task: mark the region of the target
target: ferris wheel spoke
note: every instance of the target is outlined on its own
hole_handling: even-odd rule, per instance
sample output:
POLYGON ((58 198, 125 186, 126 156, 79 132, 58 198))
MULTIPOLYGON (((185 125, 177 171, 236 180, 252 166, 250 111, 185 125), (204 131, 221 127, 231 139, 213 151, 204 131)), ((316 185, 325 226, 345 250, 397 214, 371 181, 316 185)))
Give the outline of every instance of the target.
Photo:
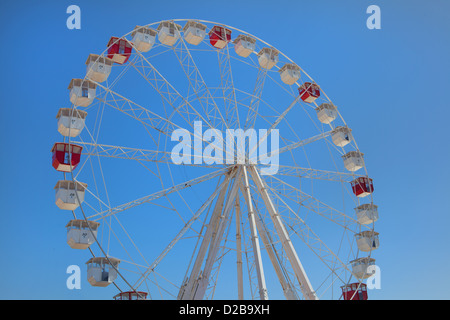
MULTIPOLYGON (((142 161, 164 163, 174 165, 179 165, 174 163, 171 157, 172 153, 170 152, 154 150, 149 150, 134 148, 101 144, 80 141, 76 141, 78 144, 89 147, 90 149, 84 148, 82 154, 88 156, 95 156, 111 158, 134 160, 135 161, 142 161)), ((188 166, 200 166, 204 168, 220 168, 223 166, 216 165, 198 164, 194 161, 193 163, 184 163, 180 165, 188 166)), ((206 156, 202 156, 202 159, 210 159, 206 156)), ((195 159, 196 155, 191 156, 195 159)))
POLYGON ((183 227, 169 244, 163 251, 147 269, 142 275, 136 282, 135 286, 138 288, 144 281, 155 269, 158 265, 163 259, 183 236, 192 225, 200 216, 210 205, 217 196, 220 191, 224 189, 227 185, 229 183, 229 179, 234 175, 234 171, 226 174, 224 181, 218 186, 208 199, 191 218, 183 227))
POLYGON ((251 100, 248 109, 248 111, 244 127, 244 131, 246 129, 253 128, 255 124, 258 113, 259 104, 262 96, 265 80, 267 75, 268 69, 260 66, 258 69, 258 71, 254 88, 251 100))
POLYGON ((324 180, 331 181, 345 182, 349 182, 359 176, 352 173, 333 171, 322 170, 318 169, 306 168, 296 166, 292 166, 278 165, 278 171, 272 176, 290 176, 304 178, 324 180))
MULTIPOLYGON (((188 125, 192 125, 191 117, 191 113, 186 102, 178 92, 157 70, 140 51, 134 48, 137 54, 136 59, 130 63, 135 69, 154 89, 163 99, 166 102, 173 108, 174 112, 180 115, 188 125)), ((166 116, 170 114, 165 108, 165 104, 163 104, 166 116)), ((172 119, 172 116, 168 117, 172 119)))
POLYGON ((146 63, 147 59, 140 57, 142 58, 133 63, 133 66, 137 71, 153 88, 161 97, 163 100, 163 104, 164 112, 170 120, 174 117, 174 115, 178 114, 184 122, 184 126, 192 126, 192 124, 196 119, 200 118, 198 111, 192 108, 188 102, 183 98, 153 66, 146 63), (172 111, 166 109, 166 103, 172 107, 172 111))
POLYGON ((167 79, 163 77, 159 71, 139 52, 140 60, 140 64, 134 62, 133 66, 138 72, 160 95, 174 110, 177 113, 183 118, 188 125, 193 126, 194 121, 199 119, 206 123, 208 127, 214 129, 209 122, 205 119, 203 115, 196 110, 189 101, 188 101, 169 83, 167 79))
MULTIPOLYGON (((250 154, 255 151, 255 149, 259 147, 261 143, 265 141, 270 134, 272 130, 276 128, 280 124, 283 119, 285 119, 290 110, 297 104, 300 99, 300 96, 297 96, 290 104, 277 118, 271 125, 269 129, 265 133, 258 141, 258 144, 251 150, 250 154)), ((280 149, 275 150, 271 152, 272 156, 286 152, 305 145, 319 140, 328 137, 331 133, 331 131, 325 132, 315 136, 286 146, 280 149)), ((263 158, 268 156, 267 154, 259 156, 263 158)))
POLYGON ((114 91, 110 88, 106 87, 99 83, 92 81, 101 89, 105 91, 105 98, 99 98, 100 94, 96 98, 97 100, 129 116, 139 121, 145 125, 153 129, 170 137, 172 131, 176 129, 181 128, 172 122, 167 118, 159 115, 147 108, 143 107, 122 95, 114 91), (110 95, 112 100, 107 99, 107 94, 110 95))
MULTIPOLYGON (((355 231, 350 227, 353 225, 359 225, 358 221, 342 212, 326 204, 301 190, 274 176, 266 177, 266 181, 274 180, 269 188, 273 191, 290 199, 298 204, 323 217, 354 233, 355 231)), ((369 226, 364 225, 364 226, 370 230, 369 226)))
POLYGON ((341 279, 339 274, 336 273, 337 268, 335 266, 337 265, 351 272, 348 267, 320 238, 305 222, 287 203, 280 195, 266 184, 266 189, 272 191, 270 192, 278 201, 278 206, 282 205, 286 209, 296 218, 283 219, 291 231, 300 238, 319 259, 345 284, 345 280, 341 279))
POLYGON ((217 50, 218 63, 220 75, 220 87, 222 91, 226 122, 229 128, 240 128, 240 122, 239 115, 238 104, 236 96, 236 89, 234 85, 233 75, 230 56, 228 46, 221 50, 217 50))
POLYGON ((192 179, 176 185, 172 187, 153 193, 152 194, 129 202, 109 209, 93 215, 89 216, 88 219, 91 219, 100 216, 97 220, 107 217, 140 205, 154 201, 160 198, 181 190, 212 179, 213 178, 224 174, 230 170, 228 168, 224 168, 197 178, 192 179))
POLYGON ((312 251, 330 271, 333 274, 342 282, 340 283, 346 283, 346 280, 342 278, 342 273, 345 269, 345 271, 352 272, 344 262, 340 259, 338 255, 331 250, 320 238, 304 221, 300 219, 296 224, 292 221, 286 223, 291 232, 297 236, 312 251), (338 273, 339 269, 343 270, 338 273))
POLYGON ((254 204, 255 211, 257 212, 256 217, 256 223, 258 231, 264 245, 264 248, 268 254, 273 267, 283 290, 283 294, 287 300, 299 300, 297 293, 286 269, 282 263, 282 259, 281 255, 276 248, 275 243, 266 225, 263 221, 259 212, 257 203, 252 194, 252 200, 254 204))
MULTIPOLYGON (((102 98, 96 97, 96 99, 113 108, 126 114, 142 123, 145 127, 149 127, 171 138, 173 131, 179 129, 189 134, 192 140, 196 139, 209 145, 211 145, 217 150, 224 152, 219 145, 213 145, 214 141, 209 141, 202 135, 196 132, 195 127, 193 132, 177 125, 168 119, 162 117, 146 108, 145 108, 112 90, 99 84, 97 85, 99 86, 112 96, 113 101, 106 100, 106 98, 102 98)), ((187 144, 186 147, 190 147, 192 152, 194 147, 187 144)), ((202 159, 208 159, 207 156, 203 156, 202 159)), ((151 136, 154 142, 156 140, 151 136)), ((195 152, 194 153, 195 158, 195 152)))
MULTIPOLYGON (((145 266, 137 264, 134 260, 130 253, 126 248, 123 242, 112 228, 112 222, 110 218, 108 223, 108 219, 103 219, 103 223, 105 223, 114 237, 123 249, 131 261, 128 261, 129 264, 134 265, 137 269, 137 271, 133 271, 139 273, 137 274, 142 274, 142 273, 141 269, 146 267, 145 266)), ((114 216, 115 220, 130 242, 135 249, 136 251, 146 264, 148 265, 148 263, 145 257, 134 241, 129 233, 125 228, 123 224, 121 223, 117 217, 118 216, 114 216)), ((120 259, 122 263, 123 262, 127 262, 122 259, 120 259)))
MULTIPOLYGON (((136 70, 142 75, 161 96, 165 101, 171 105, 174 110, 173 112, 181 115, 187 124, 194 129, 194 138, 199 139, 203 142, 205 142, 209 145, 212 145, 213 141, 208 141, 202 136, 196 135, 195 122, 199 120, 203 121, 210 129, 216 130, 206 118, 193 107, 191 103, 178 92, 156 69, 146 58, 139 53, 141 60, 141 65, 133 65, 136 70)), ((213 147, 223 152, 220 146, 215 145, 213 147)), ((172 116, 168 117, 172 119, 172 116)), ((179 128, 185 130, 185 128, 179 128)))
POLYGON ((189 82, 189 89, 192 89, 196 99, 202 107, 204 114, 212 125, 216 128, 216 123, 214 120, 218 119, 220 123, 227 125, 227 121, 223 116, 202 76, 188 48, 184 39, 176 28, 176 32, 179 34, 180 40, 176 45, 172 47, 173 51, 179 62, 189 82))
POLYGON ((331 135, 332 131, 326 131, 328 132, 324 132, 312 137, 293 143, 286 146, 278 150, 278 154, 284 153, 285 152, 290 151, 299 147, 302 147, 308 144, 318 141, 327 137, 331 135))

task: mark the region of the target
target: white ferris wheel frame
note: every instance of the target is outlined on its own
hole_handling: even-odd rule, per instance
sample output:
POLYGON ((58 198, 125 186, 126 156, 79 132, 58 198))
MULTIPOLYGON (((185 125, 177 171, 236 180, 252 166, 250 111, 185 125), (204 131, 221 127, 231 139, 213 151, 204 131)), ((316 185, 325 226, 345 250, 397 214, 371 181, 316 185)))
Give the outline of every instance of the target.
MULTIPOLYGON (((248 211, 249 227, 251 233, 259 299, 268 299, 268 292, 265 283, 263 264, 261 260, 261 242, 269 257, 287 299, 300 299, 292 281, 283 269, 279 257, 283 253, 277 252, 256 211, 252 197, 252 192, 260 194, 269 213, 284 250, 298 280, 303 298, 312 300, 318 299, 295 250, 285 225, 272 199, 275 195, 294 216, 296 213, 277 192, 267 192, 275 191, 261 176, 255 166, 249 165, 211 166, 215 171, 211 173, 170 187, 113 208, 98 198, 108 209, 87 217, 80 202, 80 208, 84 219, 97 221, 167 195, 218 177, 224 177, 223 181, 208 199, 184 226, 166 248, 146 269, 136 283, 130 284, 118 269, 116 271, 129 286, 131 291, 135 291, 181 238, 199 216, 217 199, 208 227, 215 226, 215 230, 208 228, 204 236, 188 281, 181 286, 178 299, 202 299, 209 284, 211 273, 226 225, 227 218, 234 206, 236 221, 236 253, 238 269, 238 299, 243 299, 242 253, 239 224, 241 216, 240 209, 240 202, 236 195, 240 190, 245 201, 248 211), (257 187, 252 189, 249 184, 250 177, 257 187), (203 262, 206 266, 201 270, 203 262)), ((198 91, 205 90, 213 105, 206 106, 205 113, 198 112, 158 71, 133 45, 134 54, 138 55, 144 65, 135 68, 174 110, 172 114, 177 113, 188 118, 185 123, 192 123, 189 116, 194 115, 211 127, 209 116, 214 110, 208 110, 208 106, 216 110, 225 124, 229 124, 224 118, 202 77, 179 30, 178 45, 186 50, 174 51, 199 101, 198 91)), ((280 169, 277 175, 268 177, 296 194, 297 201, 319 215, 345 228, 351 223, 368 230, 374 230, 374 223, 370 226, 361 226, 355 219, 307 194, 298 188, 286 183, 276 176, 297 176, 334 181, 348 181, 358 176, 368 176, 366 167, 364 163, 365 175, 280 165, 280 169)), ((171 131, 181 127, 171 121, 171 117, 164 117, 111 90, 112 85, 106 85, 90 80, 100 88, 114 97, 113 101, 103 101, 103 103, 141 122, 144 126, 169 136, 171 131)), ((89 133, 95 143, 81 142, 84 147, 91 147, 82 155, 134 160, 140 162, 170 163, 170 153, 166 151, 148 150, 118 146, 98 144, 92 133, 89 133)), ((339 264, 342 269, 351 272, 347 262, 341 261, 307 225, 297 214, 295 224, 303 224, 302 228, 294 231, 293 224, 289 225, 290 231, 296 233, 313 252, 326 264, 339 264)), ((234 94, 233 80, 228 46, 221 50, 217 50, 221 70, 222 86, 225 96, 234 94)), ((263 84, 268 69, 259 68, 252 100, 249 106, 245 127, 251 127, 258 116, 258 107, 263 89, 263 84)), ((328 137, 334 128, 330 123, 330 130, 283 147, 277 152, 282 153, 328 137)), ((271 125, 268 133, 280 123, 299 100, 298 94, 271 125)), ((252 37, 265 46, 273 48, 270 44, 244 31, 219 23, 203 20, 193 20, 211 25, 219 25, 252 37)), ((225 104, 226 117, 233 112, 233 107, 225 104)), ((110 258, 96 238, 98 246, 106 258, 110 258)), ((143 26, 150 27, 159 25, 163 20, 143 26)), ((77 182, 77 175, 71 170, 71 179, 77 182)), ((172 22, 190 21, 192 19, 173 19, 172 22)), ((329 267, 332 273, 339 279, 336 269, 329 267)), ((295 63, 280 51, 279 51, 288 62, 295 63)), ((321 94, 331 101, 321 87, 321 94)), ((340 121, 347 125, 338 110, 340 121)), ((305 71, 300 68, 301 72, 313 81, 305 71)), ((239 107, 234 96, 234 108, 239 107)), ((121 37, 125 39, 132 31, 121 37)), ((92 196, 96 197, 94 193, 86 189, 92 196)), ((354 139, 353 145, 359 150, 354 139)), ((316 102, 312 102, 313 107, 317 107, 316 102)), ((372 194, 369 203, 373 203, 372 194)), ((93 257, 95 253, 89 248, 93 257)), ((68 144, 72 143, 69 137, 68 144)))

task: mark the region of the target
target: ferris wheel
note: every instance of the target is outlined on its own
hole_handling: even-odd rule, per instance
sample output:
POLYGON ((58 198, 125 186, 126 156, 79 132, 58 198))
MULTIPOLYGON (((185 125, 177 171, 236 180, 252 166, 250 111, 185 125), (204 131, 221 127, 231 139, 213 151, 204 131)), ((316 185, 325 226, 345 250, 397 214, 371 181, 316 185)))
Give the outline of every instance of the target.
POLYGON ((57 126, 62 139, 51 148, 53 167, 64 175, 55 185, 56 206, 71 213, 67 225, 67 242, 71 248, 81 250, 80 259, 87 264, 87 278, 90 285, 113 291, 116 299, 346 299, 367 299, 366 279, 373 275, 374 258, 371 253, 379 247, 379 234, 374 230, 379 212, 373 200, 373 184, 351 130, 335 105, 320 86, 297 64, 276 48, 252 34, 224 24, 201 20, 175 19, 140 26, 120 37, 111 37, 103 53, 87 55, 85 77, 71 79, 68 89, 71 107, 58 109, 57 126))

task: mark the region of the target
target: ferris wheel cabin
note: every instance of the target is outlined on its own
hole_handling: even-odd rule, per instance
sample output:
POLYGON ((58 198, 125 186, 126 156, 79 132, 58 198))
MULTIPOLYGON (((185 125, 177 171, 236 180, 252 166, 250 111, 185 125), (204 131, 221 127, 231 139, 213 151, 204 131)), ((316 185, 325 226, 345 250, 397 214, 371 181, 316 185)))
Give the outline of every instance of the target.
POLYGON ((359 249, 360 250, 365 252, 369 252, 376 249, 380 247, 379 238, 379 233, 377 232, 368 230, 355 234, 356 241, 359 249))
POLYGON ((355 208, 355 210, 358 222, 365 225, 370 224, 378 220, 378 209, 377 205, 371 204, 362 204, 355 208))
POLYGON ((330 103, 323 103, 315 109, 317 113, 318 118, 320 122, 325 124, 329 124, 336 119, 338 113, 337 112, 337 108, 334 104, 330 103))
POLYGON ((352 172, 354 172, 360 169, 364 166, 364 161, 363 156, 364 154, 358 151, 349 151, 349 152, 342 156, 342 157, 344 161, 344 165, 346 169, 352 172))
POLYGON ((373 180, 371 178, 363 177, 359 177, 352 181, 351 182, 352 190, 354 194, 358 197, 365 197, 374 192, 373 184, 373 180))
POLYGON ((218 49, 223 49, 231 40, 231 30, 228 29, 224 27, 215 25, 211 29, 209 33, 209 36, 210 44, 214 47, 218 49))
POLYGON ((159 24, 159 25, 157 29, 158 33, 158 39, 161 43, 169 46, 173 46, 178 40, 180 38, 180 34, 181 26, 171 21, 164 21, 159 24))
POLYGON ((75 182, 71 180, 61 180, 57 182, 54 188, 55 190, 55 202, 58 207, 63 210, 69 210, 74 211, 84 200, 85 191, 87 187, 87 184, 79 182, 75 182))
POLYGON ((74 144, 64 143, 55 143, 51 149, 52 155, 52 164, 54 168, 58 171, 65 172, 70 172, 76 168, 80 161, 81 155, 82 147, 74 144))
POLYGON ((106 81, 111 71, 111 68, 114 62, 114 61, 106 57, 101 56, 94 54, 90 54, 86 61, 87 71, 86 76, 90 79, 96 82, 100 83, 106 81))
POLYGON ((136 26, 131 34, 132 38, 132 41, 136 49, 141 52, 148 52, 152 47, 156 41, 156 39, 157 31, 148 27, 136 26))
POLYGON ((279 51, 273 48, 265 47, 263 48, 262 48, 258 54, 258 60, 259 64, 261 67, 269 70, 277 64, 279 60, 278 54, 279 56, 279 51))
POLYGON ((295 64, 291 63, 287 63, 284 65, 279 70, 279 71, 281 79, 285 84, 292 85, 299 80, 301 75, 300 70, 300 68, 295 64))
POLYGON ((57 122, 58 132, 62 135, 66 137, 75 137, 79 135, 83 129, 85 125, 85 121, 87 114, 87 112, 75 109, 69 108, 60 108, 58 112, 56 117, 58 121, 57 122))
POLYGON ((346 146, 349 143, 353 140, 353 137, 351 133, 352 130, 348 127, 338 126, 332 131, 331 135, 333 143, 337 146, 342 147, 346 146))
POLYGON ((237 54, 242 57, 248 57, 255 49, 256 44, 256 40, 255 39, 251 37, 246 35, 241 34, 233 41, 234 45, 234 49, 236 53, 237 54))
POLYGON ((125 292, 121 292, 114 296, 114 300, 146 300, 147 298, 148 293, 147 292, 137 291, 127 291, 125 292))
POLYGON ((363 257, 352 261, 350 261, 350 263, 352 267, 352 273, 356 278, 361 279, 366 279, 374 275, 375 271, 370 267, 375 265, 375 259, 367 257, 363 257))
POLYGON ((197 45, 201 43, 205 37, 206 35, 206 30, 207 26, 201 23, 191 20, 185 24, 185 25, 182 30, 183 30, 184 36, 184 40, 188 43, 193 45, 197 45))
POLYGON ((341 286, 344 301, 345 300, 368 300, 367 288, 366 284, 362 283, 354 283, 343 286, 341 286))
POLYGON ((131 54, 132 50, 132 45, 126 39, 114 37, 111 37, 107 45, 108 49, 108 58, 118 64, 123 64, 127 62, 131 54))
POLYGON ((115 281, 118 275, 116 270, 120 262, 120 259, 101 257, 92 258, 86 262, 87 266, 87 275, 88 281, 92 286, 101 287, 105 287, 109 285, 115 281))
POLYGON ((94 243, 97 235, 98 227, 100 223, 92 221, 81 220, 75 219, 77 220, 71 220, 66 224, 67 232, 67 242, 71 248, 76 249, 87 249, 90 245, 94 243))
POLYGON ((301 98, 304 102, 311 103, 315 101, 320 95, 320 89, 318 85, 314 83, 306 82, 305 82, 298 88, 299 94, 301 98))
POLYGON ((69 91, 70 102, 77 106, 84 107, 88 107, 93 101, 96 95, 96 89, 97 85, 89 80, 77 79, 72 79, 68 87, 69 91))

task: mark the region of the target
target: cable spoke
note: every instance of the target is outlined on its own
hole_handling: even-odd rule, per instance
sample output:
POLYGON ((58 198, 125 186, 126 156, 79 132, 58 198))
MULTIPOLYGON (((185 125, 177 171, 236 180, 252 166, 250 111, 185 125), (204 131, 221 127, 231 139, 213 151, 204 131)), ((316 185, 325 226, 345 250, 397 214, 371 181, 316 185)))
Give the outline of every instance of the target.
POLYGON ((268 70, 267 68, 259 67, 254 89, 247 116, 244 128, 245 129, 253 128, 255 124, 258 112, 259 105, 261 98, 263 92, 264 84, 268 70))
POLYGON ((102 94, 98 94, 95 99, 139 121, 145 125, 153 129, 170 137, 173 130, 181 128, 181 127, 175 124, 168 119, 157 114, 150 110, 153 108, 146 108, 136 103, 122 95, 99 83, 93 81, 99 88, 104 90, 106 96, 102 99, 98 97, 102 94), (112 100, 107 100, 107 94, 109 94, 112 100))
MULTIPOLYGON (((359 225, 358 221, 342 212, 326 204, 312 196, 282 180, 274 176, 266 177, 266 182, 272 182, 270 188, 270 189, 278 194, 290 199, 302 206, 329 220, 354 233, 355 229, 350 228, 354 225, 359 225)), ((369 226, 362 226, 369 229, 369 226)))
POLYGON ((222 95, 224 100, 224 104, 223 102, 225 112, 226 122, 229 128, 240 128, 240 124, 239 115, 238 105, 236 97, 236 90, 234 84, 233 76, 230 57, 228 45, 225 48, 221 50, 217 50, 218 61, 220 76, 220 87, 222 91, 222 95))
POLYGON ((312 300, 316 300, 317 297, 314 291, 303 267, 295 250, 284 225, 275 207, 274 206, 270 196, 267 191, 267 186, 261 178, 254 166, 250 166, 249 169, 251 176, 257 187, 258 191, 262 198, 269 213, 278 235, 280 237, 281 243, 288 257, 290 263, 295 273, 305 299, 312 300))
POLYGON ((344 262, 335 254, 305 222, 286 202, 280 195, 266 184, 263 185, 270 191, 270 194, 274 196, 294 217, 288 221, 284 220, 289 229, 302 240, 331 271, 344 283, 346 282, 336 273, 337 268, 333 266, 337 265, 345 269, 350 272, 352 272, 344 262))
MULTIPOLYGON (((174 163, 171 157, 172 153, 164 151, 151 150, 109 145, 77 141, 78 144, 90 147, 89 149, 83 149, 82 154, 88 156, 96 156, 112 158, 133 160, 138 161, 143 161, 156 162, 170 164, 174 164, 174 163)), ((196 164, 195 160, 198 155, 192 155, 194 162, 192 163, 184 163, 181 165, 192 166, 198 166, 212 168, 218 168, 222 166, 216 165, 196 164)), ((210 159, 208 156, 200 156, 201 159, 210 159)))
POLYGON ((144 79, 160 94, 164 101, 170 104, 176 113, 183 117, 188 125, 193 126, 194 121, 201 120, 206 123, 208 127, 214 129, 201 113, 200 113, 169 83, 167 79, 163 77, 159 71, 138 51, 137 51, 140 58, 140 63, 133 63, 133 66, 144 79))
POLYGON ((175 186, 159 191, 152 194, 132 201, 109 209, 104 211, 88 217, 90 219, 94 218, 100 215, 100 219, 104 218, 143 204, 154 201, 162 197, 181 190, 186 188, 211 179, 225 173, 230 169, 224 168, 208 174, 179 184, 175 186))
POLYGON ((226 177, 222 183, 213 193, 208 199, 191 218, 179 232, 166 248, 163 251, 148 268, 143 274, 140 279, 136 282, 137 287, 139 287, 145 279, 157 266, 181 238, 192 225, 216 197, 218 193, 228 182, 233 173, 231 173, 226 175, 226 177))
POLYGON ((289 166, 279 165, 277 173, 274 174, 277 176, 291 176, 295 177, 304 178, 324 180, 330 181, 349 182, 359 176, 352 173, 341 172, 335 171, 330 171, 317 169, 297 167, 298 166, 289 166))
POLYGON ((188 48, 184 39, 178 30, 176 30, 181 40, 175 45, 172 48, 189 82, 189 86, 193 90, 197 100, 202 107, 203 113, 211 124, 216 127, 216 120, 227 125, 227 122, 223 116, 201 74, 188 48))

